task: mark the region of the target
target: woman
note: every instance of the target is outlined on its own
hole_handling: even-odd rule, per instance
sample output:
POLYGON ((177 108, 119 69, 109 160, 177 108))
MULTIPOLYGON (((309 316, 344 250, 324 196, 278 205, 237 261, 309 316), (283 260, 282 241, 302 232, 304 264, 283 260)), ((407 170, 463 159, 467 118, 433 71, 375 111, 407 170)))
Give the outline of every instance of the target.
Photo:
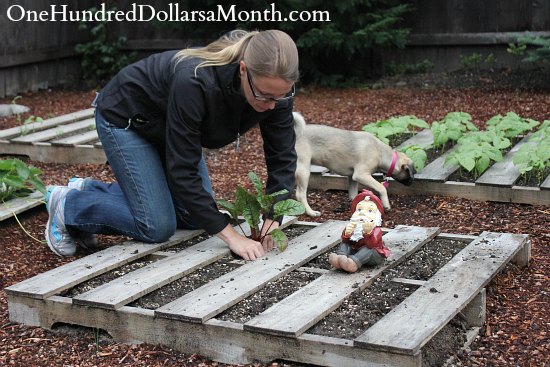
MULTIPOLYGON (((268 235, 262 244, 238 234, 229 223, 229 218, 218 211, 201 148, 219 148, 239 139, 240 135, 259 123, 268 173, 266 188, 268 193, 284 189, 293 190, 296 159, 292 112, 295 83, 299 76, 297 48, 291 38, 283 31, 270 30, 259 32, 234 31, 203 48, 158 53, 124 68, 103 89, 96 99, 96 130, 118 183, 108 184, 87 179, 74 179, 66 186, 49 187, 46 199, 49 216, 46 231, 47 244, 57 255, 72 256, 78 246, 93 247, 96 243, 95 234, 123 234, 144 242, 164 242, 179 228, 200 228, 221 238, 233 252, 247 260, 254 260, 273 248, 273 241, 268 235)), ((279 223, 268 218, 266 228, 277 228, 279 223)))

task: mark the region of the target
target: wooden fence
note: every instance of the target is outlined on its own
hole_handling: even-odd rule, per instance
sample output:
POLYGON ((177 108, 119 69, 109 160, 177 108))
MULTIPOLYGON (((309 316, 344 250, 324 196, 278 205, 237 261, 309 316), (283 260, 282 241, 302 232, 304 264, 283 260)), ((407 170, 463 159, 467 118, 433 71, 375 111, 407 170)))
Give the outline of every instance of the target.
MULTIPOLYGON (((411 29, 410 47, 397 53, 384 53, 381 59, 404 63, 413 63, 427 59, 433 62, 439 71, 460 68, 459 55, 467 56, 475 52, 485 55, 493 52, 500 64, 510 65, 520 61, 506 53, 506 44, 515 40, 518 32, 532 31, 550 37, 550 0, 519 1, 513 0, 487 0, 483 1, 465 0, 411 0, 415 10, 407 15, 403 25, 411 29)), ((88 33, 78 29, 78 22, 46 21, 12 21, 8 15, 11 6, 11 18, 20 16, 22 9, 37 12, 48 10, 52 6, 67 6, 69 10, 85 10, 98 5, 97 1, 87 0, 37 2, 32 0, 0 1, 0 32, 2 39, 0 43, 0 97, 13 96, 23 91, 45 88, 74 81, 80 73, 80 65, 74 51, 74 45, 90 40, 88 33)), ((179 48, 187 45, 189 36, 173 27, 159 27, 158 22, 111 22, 112 34, 129 38, 128 48, 140 50, 146 53, 162 49, 179 48)), ((120 0, 116 2, 118 9, 129 10, 133 0, 120 0)), ((161 9, 166 6, 166 2, 148 1, 156 8, 161 9)), ((193 9, 194 0, 189 0, 189 7, 193 9)))

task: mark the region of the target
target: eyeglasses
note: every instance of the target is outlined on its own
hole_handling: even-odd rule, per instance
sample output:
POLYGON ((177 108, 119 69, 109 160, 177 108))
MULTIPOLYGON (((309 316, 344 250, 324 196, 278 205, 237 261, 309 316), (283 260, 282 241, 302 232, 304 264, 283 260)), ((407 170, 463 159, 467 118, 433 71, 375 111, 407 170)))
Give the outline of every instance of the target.
POLYGON ((289 95, 288 95, 284 97, 276 98, 264 96, 257 94, 255 89, 252 83, 250 74, 247 67, 246 71, 247 79, 247 80, 255 100, 265 102, 281 102, 289 100, 294 98, 295 94, 295 84, 292 85, 292 89, 289 95))

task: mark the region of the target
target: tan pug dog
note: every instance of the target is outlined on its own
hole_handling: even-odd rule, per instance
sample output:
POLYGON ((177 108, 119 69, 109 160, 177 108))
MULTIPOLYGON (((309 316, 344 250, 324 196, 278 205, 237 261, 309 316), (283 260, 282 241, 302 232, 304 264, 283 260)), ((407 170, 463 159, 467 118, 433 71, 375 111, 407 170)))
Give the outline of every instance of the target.
POLYGON ((414 177, 414 168, 413 161, 402 152, 398 152, 368 132, 360 131, 349 131, 323 125, 307 124, 301 114, 293 112, 296 137, 296 150, 298 158, 296 172, 296 197, 306 208, 306 214, 312 216, 320 216, 320 212, 312 210, 307 201, 307 190, 310 174, 310 165, 314 164, 326 167, 333 172, 343 176, 349 176, 353 181, 377 191, 385 209, 391 209, 386 188, 383 184, 372 177, 372 173, 381 172, 403 184, 410 185, 414 177))

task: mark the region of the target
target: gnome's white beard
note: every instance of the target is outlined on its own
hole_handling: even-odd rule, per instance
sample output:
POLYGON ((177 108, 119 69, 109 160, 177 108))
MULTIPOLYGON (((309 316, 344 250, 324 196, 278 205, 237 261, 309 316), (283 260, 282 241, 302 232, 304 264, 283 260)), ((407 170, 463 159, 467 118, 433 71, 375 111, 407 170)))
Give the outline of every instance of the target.
MULTIPOLYGON (((353 241, 357 242, 358 241, 364 237, 363 228, 363 223, 366 222, 370 222, 370 220, 364 216, 357 216, 359 217, 351 218, 351 222, 357 223, 356 224, 356 226, 350 238, 351 241, 353 241)), ((380 211, 376 212, 376 216, 373 222, 375 226, 380 226, 382 223, 382 219, 380 211)))
POLYGON ((350 240, 356 242, 363 238, 363 227, 362 222, 357 222, 357 224, 350 238, 350 240))

